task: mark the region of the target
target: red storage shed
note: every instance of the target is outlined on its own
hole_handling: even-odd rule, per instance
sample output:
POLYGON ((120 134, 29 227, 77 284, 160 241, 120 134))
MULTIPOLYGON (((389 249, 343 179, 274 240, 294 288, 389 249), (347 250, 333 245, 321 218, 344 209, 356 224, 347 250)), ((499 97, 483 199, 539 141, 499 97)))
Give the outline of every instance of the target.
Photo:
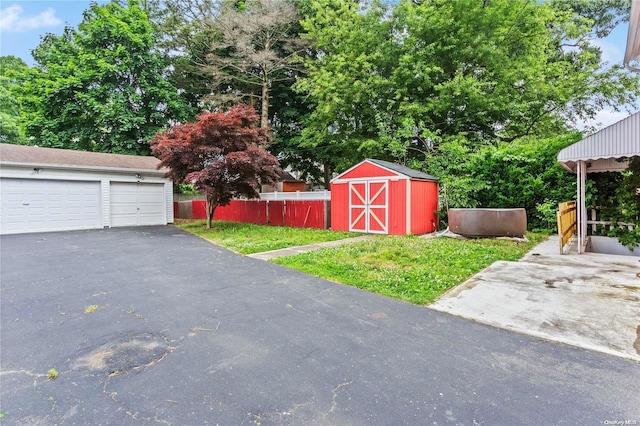
POLYGON ((397 164, 375 159, 366 159, 338 176, 331 181, 331 229, 336 230, 395 235, 420 234, 437 230, 438 190, 437 178, 397 164))

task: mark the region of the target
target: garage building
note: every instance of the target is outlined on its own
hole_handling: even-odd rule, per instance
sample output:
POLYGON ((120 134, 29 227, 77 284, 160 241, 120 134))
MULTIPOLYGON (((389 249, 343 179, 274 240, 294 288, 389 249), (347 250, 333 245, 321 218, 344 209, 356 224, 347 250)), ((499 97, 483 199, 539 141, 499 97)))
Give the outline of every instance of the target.
POLYGON ((0 234, 10 234, 90 229, 121 226, 162 225, 173 222, 173 186, 171 180, 163 177, 167 170, 157 170, 159 160, 153 157, 124 155, 7 144, 0 144, 0 234))

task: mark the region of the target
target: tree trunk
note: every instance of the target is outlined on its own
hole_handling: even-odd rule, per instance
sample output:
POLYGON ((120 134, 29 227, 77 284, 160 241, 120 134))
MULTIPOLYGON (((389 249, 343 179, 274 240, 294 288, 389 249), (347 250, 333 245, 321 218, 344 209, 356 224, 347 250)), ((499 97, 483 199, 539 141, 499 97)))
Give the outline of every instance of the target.
POLYGON ((207 213, 207 229, 210 229, 215 209, 216 209, 217 205, 211 198, 207 197, 206 203, 207 213))
POLYGON ((326 190, 330 190, 331 170, 330 165, 328 161, 323 162, 324 181, 324 185, 326 190))
POLYGON ((269 98, 269 83, 266 75, 264 75, 262 83, 262 95, 261 118, 261 127, 268 127, 268 120, 269 98))

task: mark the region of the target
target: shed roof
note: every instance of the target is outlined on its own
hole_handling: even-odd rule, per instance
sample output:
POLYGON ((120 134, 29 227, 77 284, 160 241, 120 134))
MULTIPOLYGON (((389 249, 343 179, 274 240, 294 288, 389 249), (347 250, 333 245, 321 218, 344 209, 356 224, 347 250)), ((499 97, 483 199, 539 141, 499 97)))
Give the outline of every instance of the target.
POLYGON ((570 171, 575 172, 577 161, 584 161, 588 163, 587 172, 619 171, 628 168, 628 158, 640 155, 640 111, 583 139, 565 148, 559 152, 557 159, 560 164, 570 171))
POLYGON ((283 171, 280 175, 279 178, 279 182, 303 182, 302 180, 298 179, 297 179, 288 172, 287 171, 283 171))
MULTIPOLYGON (((159 160, 154 157, 92 152, 73 150, 9 144, 0 144, 0 164, 8 164, 37 166, 53 166, 65 168, 102 169, 128 169, 142 171, 158 171, 159 160)), ((167 172, 161 168, 160 172, 167 172)))
POLYGON ((386 161, 374 159, 367 159, 364 161, 368 161, 379 166, 383 167, 411 178, 424 180, 437 181, 437 178, 433 176, 427 174, 398 164, 386 161))

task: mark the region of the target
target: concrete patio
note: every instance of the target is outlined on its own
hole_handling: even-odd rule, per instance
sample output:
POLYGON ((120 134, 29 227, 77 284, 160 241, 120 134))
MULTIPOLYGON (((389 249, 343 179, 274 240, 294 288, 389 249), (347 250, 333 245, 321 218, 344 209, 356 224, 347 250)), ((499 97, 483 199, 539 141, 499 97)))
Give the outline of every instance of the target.
POLYGON ((536 247, 518 262, 498 261, 449 292, 428 307, 433 309, 509 330, 640 361, 640 257, 586 253, 578 255, 575 250, 565 255, 560 255, 558 237, 554 236, 536 247))

